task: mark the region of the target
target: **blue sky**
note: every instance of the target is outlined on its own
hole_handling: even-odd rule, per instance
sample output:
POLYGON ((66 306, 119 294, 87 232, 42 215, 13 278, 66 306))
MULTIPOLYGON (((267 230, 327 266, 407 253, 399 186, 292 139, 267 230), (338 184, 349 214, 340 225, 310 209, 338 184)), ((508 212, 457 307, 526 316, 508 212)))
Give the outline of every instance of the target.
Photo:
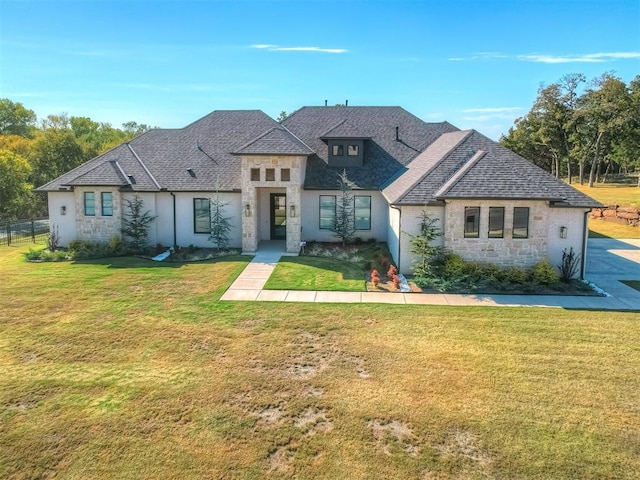
POLYGON ((62 1, 0 0, 0 96, 21 102, 40 117, 61 112, 119 125, 130 120, 170 128, 180 128, 216 109, 259 109, 276 118, 282 110, 290 112, 302 106, 343 103, 348 99, 350 105, 399 105, 427 121, 448 121, 461 128, 474 128, 496 139, 531 108, 539 85, 553 83, 565 74, 578 72, 592 78, 611 71, 627 82, 640 73, 640 1, 497 1, 371 1, 349 0, 338 1, 162 1, 140 0, 118 1, 62 1))

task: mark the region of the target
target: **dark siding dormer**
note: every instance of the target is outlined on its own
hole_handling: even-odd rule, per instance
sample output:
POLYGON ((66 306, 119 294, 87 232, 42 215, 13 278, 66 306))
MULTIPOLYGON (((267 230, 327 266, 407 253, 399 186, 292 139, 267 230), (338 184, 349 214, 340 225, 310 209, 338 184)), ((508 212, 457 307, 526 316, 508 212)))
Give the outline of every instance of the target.
POLYGON ((363 161, 364 139, 355 139, 341 138, 339 139, 328 139, 328 162, 329 166, 338 167, 363 167, 363 161))

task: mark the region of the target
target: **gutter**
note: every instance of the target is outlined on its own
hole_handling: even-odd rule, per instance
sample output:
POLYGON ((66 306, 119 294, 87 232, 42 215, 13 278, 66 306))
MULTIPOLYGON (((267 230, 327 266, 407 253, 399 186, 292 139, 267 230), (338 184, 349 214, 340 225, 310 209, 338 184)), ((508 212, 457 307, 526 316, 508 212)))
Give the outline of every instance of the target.
POLYGON ((584 213, 583 222, 583 228, 582 251, 582 257, 580 273, 580 279, 584 280, 585 273, 586 267, 586 261, 588 230, 588 218, 589 214, 593 209, 589 209, 588 211, 584 213))
POLYGON ((389 207, 394 209, 398 211, 399 215, 399 221, 398 242, 398 254, 397 263, 398 271, 400 271, 401 259, 401 244, 402 222, 402 212, 401 208, 396 206, 392 204, 389 204, 389 207))
POLYGON ((177 246, 177 238, 176 217, 176 198, 174 193, 173 192, 169 192, 172 197, 173 203, 173 244, 174 250, 177 246))

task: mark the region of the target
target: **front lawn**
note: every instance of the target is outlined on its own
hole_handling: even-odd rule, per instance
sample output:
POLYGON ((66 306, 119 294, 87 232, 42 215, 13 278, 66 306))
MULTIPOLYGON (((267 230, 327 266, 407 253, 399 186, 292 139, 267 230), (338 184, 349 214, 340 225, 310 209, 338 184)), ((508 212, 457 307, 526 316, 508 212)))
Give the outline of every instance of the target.
POLYGON ((616 184, 609 183, 603 184, 597 183, 592 187, 585 185, 581 185, 574 183, 572 186, 587 195, 597 200, 606 206, 614 205, 636 207, 640 207, 640 188, 632 184, 616 184))
POLYGON ((164 264, 128 257, 96 261, 33 264, 24 262, 23 249, 1 247, 0 262, 0 478, 200 479, 205 478, 244 479, 471 479, 475 478, 522 479, 636 479, 640 473, 640 324, 637 313, 562 310, 558 309, 319 304, 264 302, 219 302, 220 295, 246 265, 248 258, 236 257, 196 264, 164 264))
POLYGON ((348 262, 320 257, 300 256, 298 257, 282 257, 267 282, 264 288, 272 290, 308 290, 331 291, 365 291, 365 273, 363 269, 356 265, 348 262))

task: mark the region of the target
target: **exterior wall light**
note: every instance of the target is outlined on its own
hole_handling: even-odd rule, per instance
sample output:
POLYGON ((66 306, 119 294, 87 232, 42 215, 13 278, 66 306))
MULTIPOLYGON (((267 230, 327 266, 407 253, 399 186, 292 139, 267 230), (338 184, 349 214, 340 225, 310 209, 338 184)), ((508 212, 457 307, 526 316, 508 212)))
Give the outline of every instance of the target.
POLYGON ((561 226, 560 229, 560 238, 565 239, 567 238, 567 227, 565 226, 561 226))
POLYGON ((295 205, 291 205, 290 208, 290 217, 296 217, 296 207, 295 205))
POLYGON ((60 209, 60 215, 66 215, 66 206, 61 206, 60 209))
POLYGON ((251 215, 251 208, 250 204, 246 204, 245 207, 245 215, 246 217, 250 217, 251 215))

